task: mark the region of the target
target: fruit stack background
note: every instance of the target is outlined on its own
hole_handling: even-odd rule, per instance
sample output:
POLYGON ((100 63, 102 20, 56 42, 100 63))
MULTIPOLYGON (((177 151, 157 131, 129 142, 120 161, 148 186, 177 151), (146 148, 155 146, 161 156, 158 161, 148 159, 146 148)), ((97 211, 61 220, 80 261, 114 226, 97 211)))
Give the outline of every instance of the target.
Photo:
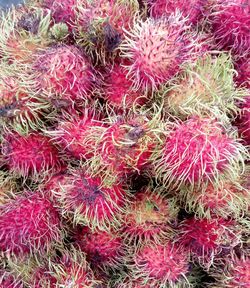
POLYGON ((2 11, 0 22, 0 252, 0 288, 47 288, 54 287, 77 288, 83 287, 146 288, 184 287, 250 288, 250 169, 249 165, 250 119, 250 3, 246 0, 36 0, 2 11))

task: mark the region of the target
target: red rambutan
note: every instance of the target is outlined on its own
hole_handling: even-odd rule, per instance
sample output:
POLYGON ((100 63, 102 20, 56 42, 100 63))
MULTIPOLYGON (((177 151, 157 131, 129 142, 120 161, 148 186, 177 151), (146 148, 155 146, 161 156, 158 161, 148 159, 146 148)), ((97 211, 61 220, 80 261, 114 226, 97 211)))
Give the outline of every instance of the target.
POLYGON ((240 86, 246 87, 246 88, 250 89, 250 57, 246 59, 243 60, 245 61, 240 61, 236 63, 235 68, 238 74, 236 78, 235 79, 236 83, 240 86))
POLYGON ((171 199, 167 199, 156 190, 160 190, 156 188, 154 192, 149 190, 137 193, 132 201, 125 210, 125 213, 122 215, 123 237, 130 242, 141 244, 147 241, 153 240, 154 243, 156 243, 160 240, 164 239, 170 235, 171 235, 172 231, 170 224, 176 220, 178 212, 178 208, 171 205, 171 199))
POLYGON ((249 96, 245 98, 245 102, 240 105, 241 107, 240 115, 239 115, 234 124, 238 127, 239 134, 241 138, 242 138, 244 142, 243 143, 247 145, 250 145, 250 96, 249 96))
POLYGON ((168 133, 163 150, 158 152, 159 158, 156 158, 155 165, 155 176, 166 185, 173 185, 173 188, 179 187, 183 184, 190 185, 196 185, 201 188, 208 182, 217 183, 220 177, 224 177, 228 176, 229 179, 235 179, 241 172, 244 166, 244 157, 248 155, 244 146, 228 134, 222 126, 220 122, 210 118, 201 118, 193 115, 193 117, 181 123, 170 123, 171 128, 168 133))
POLYGON ((87 57, 82 53, 80 49, 74 46, 60 45, 58 46, 54 46, 42 51, 37 57, 34 63, 33 69, 40 92, 48 97, 56 96, 58 98, 64 98, 67 100, 82 100, 86 98, 91 98, 90 90, 94 79, 94 76, 91 65, 87 57))
POLYGON ((182 16, 188 17, 188 21, 191 23, 196 24, 201 17, 207 0, 193 0, 189 1, 171 0, 147 0, 148 3, 149 1, 150 7, 150 13, 151 17, 155 18, 168 17, 177 10, 178 10, 184 15, 182 16))
POLYGON ((218 46, 221 49, 231 50, 236 56, 241 57, 249 57, 250 47, 250 34, 249 30, 250 22, 250 6, 247 0, 242 0, 218 0, 214 8, 215 10, 211 15, 210 20, 211 18, 212 31, 218 46))
POLYGON ((214 217, 214 216, 210 219, 202 219, 190 218, 183 221, 180 226, 179 242, 183 247, 189 251, 192 257, 205 267, 208 268, 213 264, 214 257, 219 255, 221 252, 228 253, 232 252, 233 248, 240 243, 240 231, 237 231, 236 222, 232 220, 227 220, 222 218, 214 217))
POLYGON ((26 195, 18 196, 1 207, 0 214, 1 214, 0 221, 0 251, 7 254, 12 254, 20 256, 39 251, 39 253, 47 252, 51 247, 55 243, 62 240, 62 234, 60 220, 57 210, 53 207, 51 202, 45 198, 46 197, 38 192, 34 193, 26 193, 26 195))
POLYGON ((22 135, 16 132, 9 132, 5 134, 4 139, 2 145, 2 152, 5 158, 8 168, 15 174, 20 175, 26 178, 29 176, 31 176, 36 179, 40 179, 45 176, 45 174, 51 171, 56 171, 60 168, 61 164, 57 148, 51 143, 49 138, 39 133, 34 132, 27 135, 22 135))
POLYGON ((15 279, 15 278, 12 274, 7 271, 3 270, 5 269, 0 269, 0 288, 23 288, 24 286, 21 280, 15 279))
POLYGON ((71 214, 73 223, 86 225, 92 228, 97 228, 104 230, 117 225, 117 214, 122 211, 122 208, 126 201, 126 193, 121 186, 122 185, 114 184, 109 187, 105 187, 101 186, 101 178, 96 177, 96 178, 91 177, 82 172, 77 171, 66 179, 64 183, 60 183, 60 191, 52 191, 59 200, 63 215, 70 216, 71 214))
POLYGON ((143 247, 133 256, 134 262, 132 270, 134 279, 141 278, 142 284, 146 284, 152 287, 177 287, 178 284, 181 287, 190 287, 190 283, 188 282, 188 278, 189 266, 187 253, 182 249, 175 244, 169 242, 164 245, 147 245, 143 247))
POLYGON ((178 14, 174 14, 167 18, 154 20, 149 18, 145 21, 137 21, 132 30, 127 33, 126 40, 121 45, 122 56, 129 59, 131 64, 125 66, 128 71, 128 77, 132 79, 135 88, 152 89, 156 89, 159 85, 168 81, 180 71, 180 65, 182 64, 193 55, 194 43, 191 43, 190 39, 197 39, 190 32, 189 28, 186 24, 184 19, 178 14))
POLYGON ((91 231, 88 227, 84 227, 77 233, 76 238, 76 242, 84 253, 86 253, 86 259, 96 267, 97 266, 102 268, 109 267, 114 268, 121 265, 121 258, 124 254, 123 247, 123 243, 122 239, 119 234, 113 231, 100 231, 102 230, 91 231))

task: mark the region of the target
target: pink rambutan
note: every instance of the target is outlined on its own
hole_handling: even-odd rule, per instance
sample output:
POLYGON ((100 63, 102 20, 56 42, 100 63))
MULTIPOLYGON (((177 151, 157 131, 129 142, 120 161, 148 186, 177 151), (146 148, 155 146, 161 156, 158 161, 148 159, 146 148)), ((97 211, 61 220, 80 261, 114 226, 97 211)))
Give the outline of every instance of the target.
POLYGON ((201 17, 207 0, 193 0, 189 1, 171 0, 147 0, 150 6, 150 13, 151 17, 155 18, 168 17, 173 13, 175 13, 177 9, 178 10, 184 15, 182 16, 188 17, 188 21, 193 24, 196 24, 201 17))
POLYGON ((27 135, 22 135, 16 132, 9 132, 4 135, 4 139, 2 145, 2 152, 5 158, 8 168, 13 172, 26 178, 29 176, 40 179, 45 176, 45 174, 51 171, 56 171, 60 168, 61 162, 57 148, 51 143, 49 138, 37 132, 34 132, 27 135))
POLYGON ((186 252, 175 244, 169 242, 164 245, 146 245, 139 250, 133 257, 134 261, 133 268, 133 279, 141 278, 142 284, 146 284, 152 287, 167 287, 165 286, 174 287, 180 284, 180 287, 190 287, 190 283, 188 281, 189 265, 188 260, 188 256, 186 252))
POLYGON ((10 272, 3 270, 5 269, 0 269, 0 288, 23 288, 24 286, 21 280, 19 279, 15 279, 15 278, 10 272))
POLYGON ((134 105, 144 105, 147 101, 147 96, 143 95, 141 91, 137 91, 133 89, 133 82, 126 77, 127 72, 124 67, 121 66, 121 64, 114 64, 110 70, 106 75, 105 82, 103 90, 104 94, 104 98, 109 104, 117 109, 122 111, 133 108, 134 105))
POLYGON ((235 79, 236 83, 240 86, 246 87, 246 88, 250 89, 250 57, 246 59, 243 60, 245 61, 240 61, 235 64, 235 68, 238 74, 236 78, 235 79))
POLYGON ((74 46, 62 45, 54 46, 40 52, 34 63, 33 68, 39 91, 49 97, 65 98, 67 100, 82 100, 86 98, 91 98, 91 94, 90 92, 94 76, 92 68, 88 58, 84 55, 80 49, 74 46))
POLYGON ((73 223, 86 225, 91 228, 98 228, 102 230, 105 230, 113 226, 117 226, 117 215, 121 212, 126 200, 127 195, 120 184, 114 184, 108 187, 101 186, 102 179, 97 177, 92 177, 81 171, 76 171, 65 180, 64 181, 66 182, 60 183, 60 191, 52 191, 58 199, 63 215, 68 216, 72 216, 73 223))
POLYGON ((85 254, 86 252, 86 259, 96 267, 97 266, 102 268, 109 267, 114 268, 121 265, 121 258, 124 253, 123 245, 123 241, 117 232, 113 231, 100 231, 102 230, 91 231, 88 227, 84 227, 76 234, 76 243, 85 254))
POLYGON ((211 219, 202 219, 190 218, 183 221, 180 226, 179 242, 181 246, 182 246, 189 251, 192 257, 205 267, 210 267, 213 263, 214 257, 219 255, 222 252, 228 253, 232 252, 233 248, 240 243, 240 231, 237 231, 236 222, 232 220, 229 220, 213 216, 211 219))
POLYGON ((216 267, 216 271, 214 273, 210 273, 214 276, 217 281, 217 285, 215 285, 215 287, 226 288, 249 288, 250 284, 250 258, 247 256, 243 256, 239 257, 236 256, 232 257, 226 257, 222 263, 222 267, 216 267))
POLYGON ((160 85, 168 81, 180 71, 180 65, 190 58, 193 53, 194 43, 190 43, 190 38, 195 39, 194 35, 191 35, 189 28, 186 24, 184 19, 178 14, 174 14, 167 18, 154 20, 149 18, 145 21, 137 21, 132 30, 127 33, 126 40, 121 45, 122 56, 129 59, 131 64, 125 66, 128 71, 128 76, 134 83, 134 88, 155 89, 160 85))
POLYGON ((50 201, 45 198, 45 196, 38 192, 34 193, 27 193, 17 197, 1 207, 0 214, 1 214, 0 221, 0 250, 7 254, 12 254, 20 256, 39 251, 39 253, 47 252, 51 247, 55 243, 62 240, 62 234, 59 214, 50 201))
POLYGON ((249 96, 245 98, 245 102, 240 104, 241 108, 240 114, 237 118, 234 124, 238 127, 239 134, 243 141, 244 141, 243 143, 247 145, 250 145, 250 96, 249 96))
POLYGON ((212 31, 218 46, 221 49, 231 50, 236 56, 241 57, 249 57, 250 47, 250 35, 249 31, 250 21, 250 6, 247 0, 243 0, 218 0, 214 8, 215 10, 212 14, 210 18, 211 19, 212 31))
POLYGON ((201 188, 208 182, 217 183, 220 177, 228 176, 229 179, 235 179, 240 173, 244 164, 244 158, 248 155, 245 147, 232 137, 233 135, 227 134, 221 123, 211 118, 202 118, 195 116, 183 122, 170 123, 170 129, 166 138, 163 150, 158 152, 159 157, 155 162, 155 174, 160 181, 167 185, 173 185, 173 187, 179 187, 184 184, 189 185, 196 185, 201 188))
POLYGON ((122 215, 123 237, 130 242, 136 243, 140 245, 142 241, 144 242, 152 240, 155 244, 156 243, 163 239, 167 238, 173 232, 171 228, 171 223, 175 221, 177 217, 178 212, 178 208, 173 206, 170 199, 168 199, 159 193, 159 188, 154 191, 147 190, 142 192, 137 193, 134 198, 125 210, 124 214, 122 215))

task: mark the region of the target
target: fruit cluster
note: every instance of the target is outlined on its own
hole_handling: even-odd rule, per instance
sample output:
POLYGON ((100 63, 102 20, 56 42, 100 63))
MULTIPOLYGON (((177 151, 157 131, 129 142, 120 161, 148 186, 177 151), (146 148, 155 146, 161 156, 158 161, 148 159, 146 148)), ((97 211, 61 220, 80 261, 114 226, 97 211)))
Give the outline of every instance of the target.
POLYGON ((0 284, 1 288, 183 288, 189 287, 250 288, 250 283, 250 84, 250 4, 247 0, 34 0, 2 12, 0 23, 0 284))

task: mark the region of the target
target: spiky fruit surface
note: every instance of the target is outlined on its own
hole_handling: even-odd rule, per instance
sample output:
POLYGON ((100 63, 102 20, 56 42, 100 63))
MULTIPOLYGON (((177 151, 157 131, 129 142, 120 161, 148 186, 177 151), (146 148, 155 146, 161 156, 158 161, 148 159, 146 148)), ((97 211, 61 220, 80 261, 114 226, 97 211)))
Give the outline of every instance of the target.
POLYGON ((103 231, 99 230, 93 231, 86 227, 84 227, 77 233, 76 238, 76 242, 79 246, 81 250, 87 255, 87 260, 91 262, 93 266, 106 267, 104 266, 113 268, 122 264, 120 262, 123 254, 124 253, 123 248, 123 241, 119 234, 114 231, 103 231))
POLYGON ((189 284, 187 280, 187 276, 189 271, 188 257, 184 250, 180 248, 176 245, 169 242, 164 245, 146 245, 134 255, 134 265, 133 269, 134 277, 138 278, 142 277, 142 284, 147 284, 151 287, 166 287, 167 284, 170 287, 175 287, 175 285, 180 285, 180 287, 189 287, 189 284))
POLYGON ((123 229, 124 236, 126 240, 129 240, 129 242, 133 242, 141 244, 141 242, 150 241, 156 242, 169 236, 172 232, 170 224, 176 220, 178 211, 178 208, 173 206, 170 199, 165 198, 164 196, 158 193, 157 194, 157 189, 154 191, 144 191, 137 193, 133 200, 125 210, 126 211, 124 215, 122 215, 123 229))
POLYGON ((71 119, 64 119, 60 120, 58 125, 55 130, 49 132, 49 135, 52 136, 54 142, 58 144, 62 148, 64 153, 66 153, 70 156, 80 160, 82 158, 87 159, 92 158, 94 154, 95 144, 90 141, 85 144, 84 140, 90 128, 96 126, 102 126, 103 124, 93 117, 89 115, 90 116, 84 116, 74 117, 71 119))
POLYGON ((211 16, 212 31, 217 42, 218 47, 221 49, 231 50, 236 56, 241 57, 249 57, 250 48, 250 42, 249 31, 248 27, 250 26, 250 7, 248 1, 242 0, 234 0, 224 1, 220 0, 215 7, 215 12, 211 16))
POLYGON ((58 45, 44 50, 38 55, 33 68, 40 91, 49 97, 54 96, 58 98, 63 98, 73 100, 77 99, 81 100, 92 97, 90 91, 94 76, 91 65, 87 57, 82 52, 80 49, 72 45, 58 45))
POLYGON ((3 171, 0 171, 0 206, 3 204, 8 202, 12 193, 14 193, 18 191, 18 186, 15 178, 8 175, 9 174, 3 171))
POLYGON ((112 106, 119 110, 119 109, 124 110, 133 108, 134 105, 141 105, 145 104, 147 100, 146 96, 139 91, 133 90, 133 82, 127 78, 127 73, 126 69, 119 64, 115 64, 110 70, 110 71, 106 76, 103 92, 104 92, 104 99, 112 106))
POLYGON ((0 236, 0 250, 5 253, 9 253, 20 256, 39 251, 39 253, 43 253, 49 250, 52 245, 57 242, 62 240, 62 233, 60 230, 60 223, 59 214, 50 201, 46 199, 44 195, 40 194, 39 192, 33 193, 28 193, 25 195, 19 196, 1 207, 0 228, 1 233, 0 236))
POLYGON ((179 243, 187 249, 191 254, 194 259, 198 260, 200 264, 204 265, 204 267, 210 267, 213 262, 214 257, 219 255, 222 252, 228 253, 232 252, 233 248, 240 243, 240 235, 236 233, 236 223, 232 220, 228 220, 220 218, 213 216, 213 219, 202 219, 190 218, 185 220, 181 223, 179 239, 179 243))
POLYGON ((247 60, 239 61, 235 64, 235 68, 238 74, 235 80, 238 85, 250 89, 250 58, 245 59, 247 60))
POLYGON ((95 279, 93 272, 90 268, 83 254, 79 251, 74 250, 71 252, 64 250, 63 253, 62 258, 57 261, 52 262, 52 271, 55 271, 55 277, 57 278, 57 282, 56 287, 62 287, 87 288, 91 288, 98 287, 98 284, 101 284, 101 282, 95 279))
POLYGON ((15 173, 15 174, 20 175, 26 178, 29 176, 42 179, 43 176, 50 171, 55 171, 60 168, 61 160, 60 160, 57 148, 51 143, 49 138, 39 133, 31 133, 26 136, 20 134, 16 132, 11 132, 5 134, 4 140, 2 144, 2 152, 4 156, 9 169, 15 173))
POLYGON ((174 14, 167 18, 155 20, 149 18, 145 21, 138 21, 133 28, 128 34, 125 41, 121 46, 122 56, 130 60, 131 64, 127 65, 128 77, 132 79, 136 88, 151 89, 156 89, 159 85, 164 83, 171 79, 174 75, 180 71, 180 65, 188 59, 190 59, 194 45, 187 40, 191 35, 188 36, 188 27, 180 15, 176 15, 174 14))
POLYGON ((181 123, 175 123, 167 137, 165 142, 165 146, 162 151, 159 158, 156 162, 156 176, 166 184, 173 182, 175 187, 179 187, 183 184, 195 184, 199 186, 203 185, 207 182, 217 181, 223 173, 234 179, 242 170, 241 165, 244 165, 244 156, 246 151, 243 145, 227 134, 219 122, 211 118, 202 118, 195 116, 181 123))
POLYGON ((188 21, 190 21, 190 23, 196 24, 201 17, 206 3, 208 1, 204 0, 193 0, 189 1, 171 0, 147 0, 150 6, 150 13, 151 17, 156 18, 167 17, 178 10, 186 17, 188 17, 188 21))
POLYGON ((217 57, 208 54, 205 58, 200 58, 194 63, 189 63, 185 68, 182 74, 178 78, 173 80, 170 86, 162 89, 163 95, 160 97, 163 97, 166 109, 178 117, 183 118, 193 114, 197 114, 210 116, 214 116, 220 118, 224 121, 228 121, 227 116, 238 111, 239 109, 234 102, 238 101, 242 101, 247 94, 247 91, 243 89, 235 89, 233 64, 231 58, 226 54, 222 54, 217 57))
POLYGON ((116 225, 116 221, 117 215, 121 210, 126 201, 126 194, 121 185, 115 184, 110 187, 101 187, 101 178, 94 178, 78 170, 74 175, 69 176, 67 180, 67 184, 62 183, 60 186, 60 191, 53 191, 61 204, 63 214, 71 215, 74 223, 78 224, 78 223, 86 225, 92 228, 99 228, 103 230, 116 225))
POLYGON ((216 286, 214 287, 231 288, 235 288, 237 287, 248 288, 250 284, 250 258, 246 256, 237 257, 235 255, 233 258, 231 257, 226 258, 223 262, 223 269, 220 269, 216 271, 213 275, 216 279, 218 281, 216 286))
POLYGON ((240 135, 246 145, 250 145, 250 96, 245 98, 245 103, 241 104, 241 112, 237 119, 235 123, 238 128, 239 132, 240 135))
POLYGON ((8 272, 3 269, 1 269, 0 272, 0 288, 22 288, 24 287, 23 283, 19 280, 15 279, 13 275, 10 275, 12 274, 8 272))

